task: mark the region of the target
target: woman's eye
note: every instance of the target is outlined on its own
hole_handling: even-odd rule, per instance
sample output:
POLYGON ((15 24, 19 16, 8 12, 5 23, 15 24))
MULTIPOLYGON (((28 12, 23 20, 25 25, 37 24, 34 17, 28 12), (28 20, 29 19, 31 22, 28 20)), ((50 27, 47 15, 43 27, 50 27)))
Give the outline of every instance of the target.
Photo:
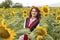
POLYGON ((35 12, 37 11, 33 11, 31 12, 35 12))

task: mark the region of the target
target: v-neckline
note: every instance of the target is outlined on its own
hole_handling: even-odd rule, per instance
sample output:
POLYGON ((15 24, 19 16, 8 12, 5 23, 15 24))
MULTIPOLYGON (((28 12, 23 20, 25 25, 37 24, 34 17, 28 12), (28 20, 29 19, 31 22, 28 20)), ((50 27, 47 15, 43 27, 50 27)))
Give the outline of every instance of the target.
POLYGON ((30 18, 29 17, 27 23, 28 21, 27 26, 29 28, 31 28, 37 21, 37 17, 30 25, 29 27, 30 18))

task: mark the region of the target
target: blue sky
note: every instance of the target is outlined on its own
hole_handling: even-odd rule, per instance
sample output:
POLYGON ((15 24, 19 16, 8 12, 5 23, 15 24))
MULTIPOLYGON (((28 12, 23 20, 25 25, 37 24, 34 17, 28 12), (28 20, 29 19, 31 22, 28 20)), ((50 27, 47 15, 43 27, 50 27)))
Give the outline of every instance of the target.
MULTIPOLYGON (((17 2, 18 3, 22 3, 24 7, 25 6, 30 6, 34 5, 35 6, 39 6, 48 5, 52 7, 55 6, 60 6, 60 0, 12 0, 14 4, 15 3, 17 2)), ((0 4, 2 1, 6 1, 4 0, 0 0, 0 4)))

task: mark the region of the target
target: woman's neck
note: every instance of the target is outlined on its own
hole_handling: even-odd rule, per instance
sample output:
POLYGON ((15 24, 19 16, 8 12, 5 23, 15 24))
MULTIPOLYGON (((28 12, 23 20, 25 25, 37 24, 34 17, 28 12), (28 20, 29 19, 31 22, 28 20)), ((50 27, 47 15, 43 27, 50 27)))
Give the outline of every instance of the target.
POLYGON ((31 17, 33 19, 37 17, 31 17))

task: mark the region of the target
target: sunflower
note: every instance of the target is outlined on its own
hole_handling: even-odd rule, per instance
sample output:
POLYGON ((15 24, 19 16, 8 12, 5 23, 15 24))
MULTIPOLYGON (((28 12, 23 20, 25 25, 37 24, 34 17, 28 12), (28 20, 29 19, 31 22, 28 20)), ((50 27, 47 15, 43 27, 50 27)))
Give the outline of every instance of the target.
POLYGON ((56 19, 60 25, 60 15, 56 17, 56 19))
POLYGON ((4 28, 5 30, 6 26, 0 25, 0 28, 4 28))
POLYGON ((44 17, 47 17, 49 15, 47 14, 43 14, 44 17))
POLYGON ((6 9, 4 9, 3 14, 7 15, 5 14, 9 11, 6 9))
POLYGON ((2 13, 2 17, 5 17, 4 13, 3 15, 2 13))
POLYGON ((60 21, 60 15, 56 17, 56 20, 60 21))
POLYGON ((33 9, 35 6, 32 6, 33 9))
POLYGON ((39 35, 38 35, 36 38, 36 40, 40 40, 44 37, 39 35))
POLYGON ((6 23, 5 19, 2 19, 1 24, 4 28, 5 27, 7 26, 7 21, 6 23))
POLYGON ((54 12, 51 14, 54 16, 56 16, 56 13, 54 12))
POLYGON ((50 12, 50 8, 47 6, 43 6, 42 8, 41 6, 41 10, 44 16, 45 14, 47 16, 50 12))
POLYGON ((0 35, 2 33, 5 28, 4 26, 0 25, 0 35))
POLYGON ((42 12, 42 7, 39 7, 40 12, 42 12))
POLYGON ((25 9, 21 11, 23 11, 23 14, 27 14, 28 11, 25 9))
POLYGON ((27 14, 23 14, 23 16, 22 16, 24 19, 27 18, 27 14))
POLYGON ((38 28, 37 26, 35 30, 38 32, 35 32, 39 35, 44 36, 48 33, 47 32, 46 28, 44 28, 40 26, 38 28))
POLYGON ((5 40, 13 40, 16 36, 15 32, 13 32, 15 31, 8 28, 5 28, 0 36, 5 40))
POLYGON ((15 18, 16 16, 16 12, 14 11, 12 11, 12 14, 15 18))
POLYGON ((20 8, 19 11, 23 13, 24 8, 20 8))
POLYGON ((58 15, 60 15, 60 9, 58 9, 57 12, 58 15))
POLYGON ((58 15, 60 15, 60 11, 58 11, 58 15))

